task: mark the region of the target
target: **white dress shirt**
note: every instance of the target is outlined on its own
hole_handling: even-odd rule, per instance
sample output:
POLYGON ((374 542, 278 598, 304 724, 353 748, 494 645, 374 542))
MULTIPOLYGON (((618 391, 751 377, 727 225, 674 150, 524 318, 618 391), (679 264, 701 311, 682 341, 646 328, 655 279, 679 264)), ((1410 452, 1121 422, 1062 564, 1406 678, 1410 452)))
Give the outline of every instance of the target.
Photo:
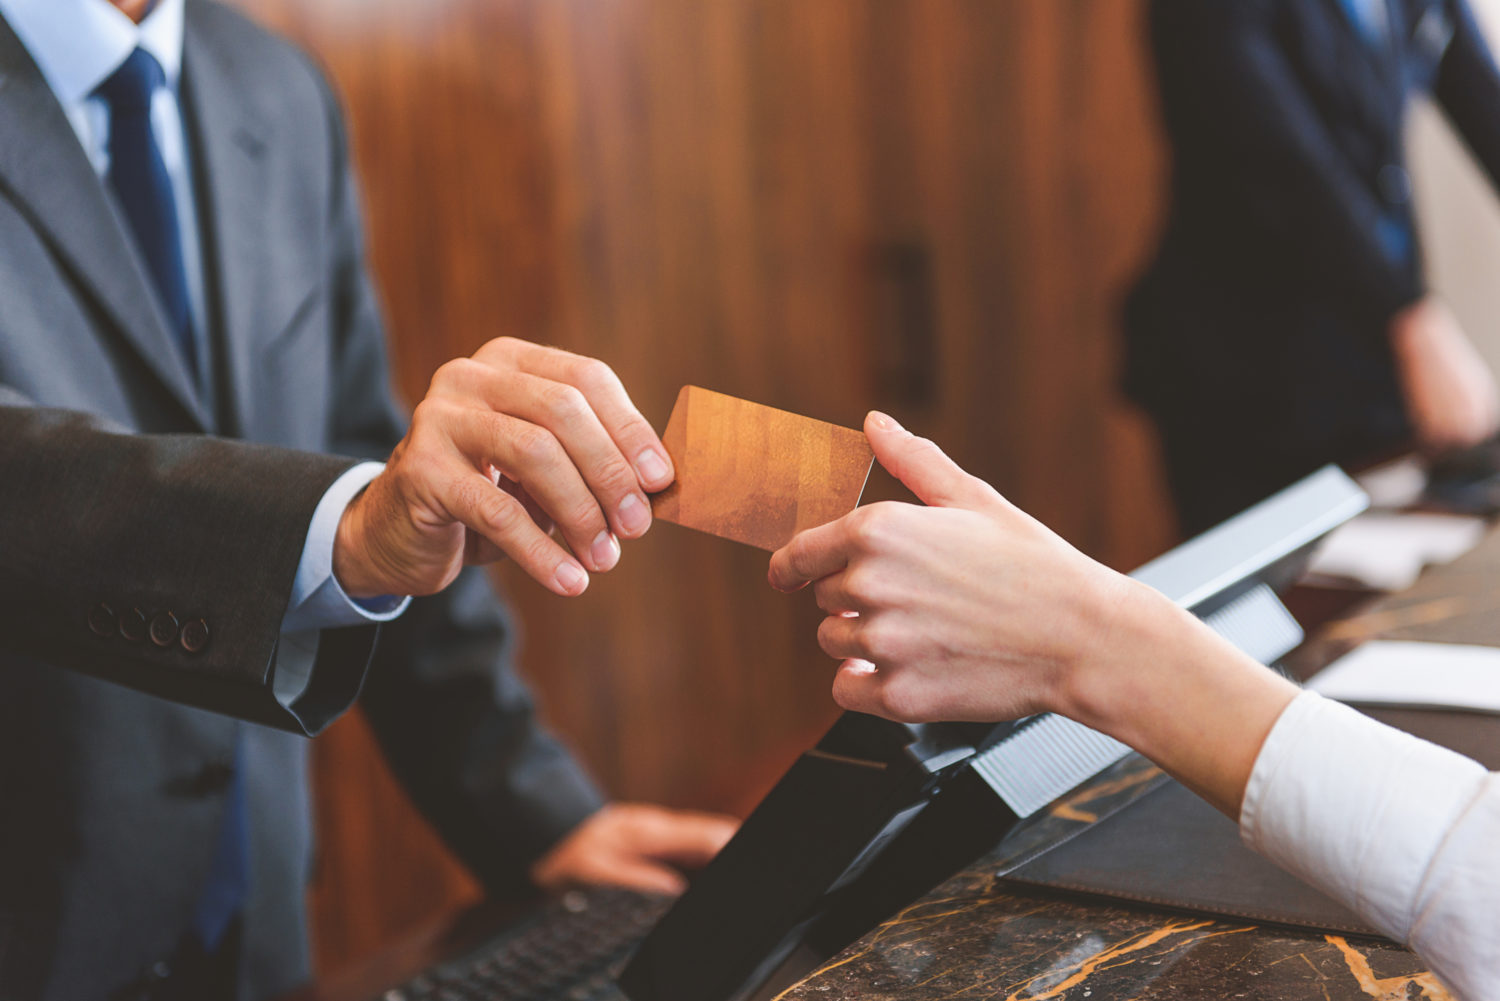
MULTIPOLYGON (((192 333, 198 348, 200 392, 211 392, 211 354, 204 321, 204 275, 189 150, 178 101, 184 37, 184 0, 160 0, 138 26, 107 0, 0 0, 0 12, 30 53, 59 102, 96 172, 104 179, 109 169, 109 106, 93 92, 139 47, 148 51, 162 67, 167 85, 154 95, 151 110, 152 132, 170 178, 176 208, 190 303, 192 333)), ((326 491, 311 520, 283 627, 289 633, 396 618, 406 609, 410 599, 388 598, 355 602, 342 590, 331 570, 337 525, 350 500, 382 470, 381 463, 363 463, 350 469, 326 491)))
POLYGON ((1500 1000, 1500 777, 1472 760, 1392 728, 1312 692, 1303 692, 1283 712, 1257 755, 1239 819, 1244 843, 1350 908, 1384 934, 1411 947, 1457 995, 1469 1001, 1500 1000))

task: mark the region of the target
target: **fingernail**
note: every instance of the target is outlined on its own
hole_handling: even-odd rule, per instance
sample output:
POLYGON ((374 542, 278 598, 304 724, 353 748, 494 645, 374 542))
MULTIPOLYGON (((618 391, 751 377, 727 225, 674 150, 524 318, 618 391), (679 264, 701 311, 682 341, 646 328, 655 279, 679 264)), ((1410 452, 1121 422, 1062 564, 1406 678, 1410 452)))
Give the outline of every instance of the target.
POLYGON ((614 535, 607 530, 599 532, 592 544, 590 552, 596 571, 606 571, 612 568, 617 562, 620 555, 620 546, 614 535))
POLYGON ((620 503, 617 510, 618 519, 622 528, 626 534, 633 537, 645 531, 650 523, 650 512, 643 500, 637 494, 628 494, 620 503))
POLYGON ((892 424, 891 420, 885 415, 877 411, 870 411, 870 418, 871 422, 877 429, 886 430, 890 428, 892 424))
POLYGON ((573 595, 581 594, 588 585, 588 575, 581 567, 570 561, 565 561, 559 564, 555 572, 555 580, 558 585, 566 594, 573 595))
POLYGON ((641 452, 636 458, 635 465, 638 473, 645 484, 651 485, 661 484, 671 477, 670 467, 658 452, 653 449, 648 449, 641 452))

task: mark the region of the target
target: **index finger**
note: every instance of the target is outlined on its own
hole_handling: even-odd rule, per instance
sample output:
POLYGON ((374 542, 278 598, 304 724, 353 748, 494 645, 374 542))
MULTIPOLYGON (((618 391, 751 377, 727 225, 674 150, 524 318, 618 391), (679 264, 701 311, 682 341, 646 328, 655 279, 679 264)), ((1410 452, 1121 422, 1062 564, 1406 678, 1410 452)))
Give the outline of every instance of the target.
POLYGON ((510 338, 502 338, 487 345, 474 356, 482 361, 489 351, 505 352, 516 367, 524 373, 571 385, 582 392, 607 432, 630 463, 642 488, 648 492, 661 491, 673 481, 674 473, 671 458, 654 430, 636 408, 618 377, 605 362, 567 351, 510 338))
POLYGON ((785 592, 795 591, 809 583, 845 569, 848 565, 852 533, 848 524, 850 516, 801 532, 772 556, 767 578, 773 587, 785 592))

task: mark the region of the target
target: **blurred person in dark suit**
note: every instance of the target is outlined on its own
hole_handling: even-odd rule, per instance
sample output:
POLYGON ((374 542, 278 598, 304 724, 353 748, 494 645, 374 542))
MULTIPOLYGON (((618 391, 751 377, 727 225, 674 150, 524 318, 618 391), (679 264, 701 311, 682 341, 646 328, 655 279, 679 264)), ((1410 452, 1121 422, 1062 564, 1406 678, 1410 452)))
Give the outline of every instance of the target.
POLYGON ((0 651, 0 999, 261 999, 299 985, 310 973, 304 895, 313 850, 306 741, 359 697, 391 765, 425 815, 491 891, 609 881, 669 893, 684 885, 678 866, 705 863, 734 829, 727 819, 605 802, 578 764, 541 724, 511 661, 511 626, 477 565, 507 555, 557 595, 577 595, 650 525, 648 493, 672 481, 670 458, 604 363, 503 337, 440 370, 409 424, 392 399, 376 296, 366 274, 357 203, 339 111, 322 76, 304 55, 224 7, 202 0, 0 0, 0 651), (554 523, 572 554, 546 533, 554 523))
POLYGON ((1407 105, 1416 93, 1435 96, 1493 182, 1500 177, 1500 72, 1465 0, 1152 0, 1149 23, 1166 130, 1173 150, 1170 212, 1158 254, 1126 303, 1126 391, 1156 419, 1183 531, 1192 535, 1328 462, 1359 463, 1413 444, 1433 450, 1477 444, 1494 433, 1500 420, 1495 382, 1448 308, 1425 288, 1403 146, 1407 105))

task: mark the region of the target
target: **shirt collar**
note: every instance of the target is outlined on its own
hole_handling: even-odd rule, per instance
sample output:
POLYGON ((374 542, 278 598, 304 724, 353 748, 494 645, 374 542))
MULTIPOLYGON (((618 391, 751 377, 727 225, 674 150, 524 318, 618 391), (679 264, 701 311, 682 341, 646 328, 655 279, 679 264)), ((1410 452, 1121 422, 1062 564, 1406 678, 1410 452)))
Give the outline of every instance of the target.
POLYGON ((83 101, 139 46, 147 50, 161 64, 168 87, 176 88, 182 63, 184 0, 159 0, 139 26, 107 0, 0 0, 0 12, 29 52, 64 108, 83 101))

